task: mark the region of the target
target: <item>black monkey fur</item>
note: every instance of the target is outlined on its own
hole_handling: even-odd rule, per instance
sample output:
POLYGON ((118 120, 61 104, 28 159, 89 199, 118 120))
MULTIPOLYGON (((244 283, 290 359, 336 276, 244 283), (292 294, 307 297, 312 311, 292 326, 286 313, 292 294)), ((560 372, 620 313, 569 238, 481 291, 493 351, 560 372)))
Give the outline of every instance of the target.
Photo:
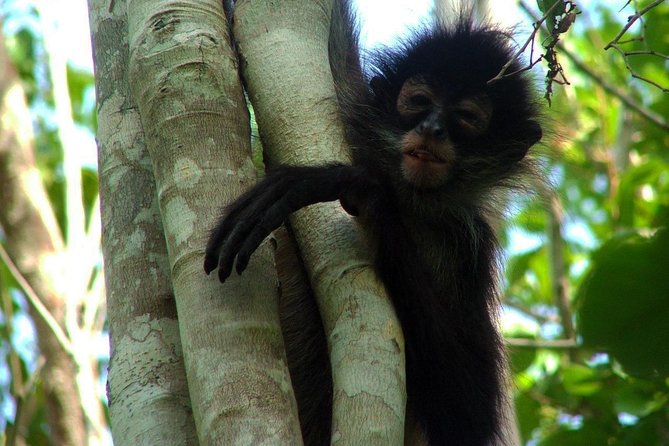
MULTIPOLYGON (((371 56, 369 69, 362 71, 355 22, 346 0, 335 0, 330 37, 330 62, 347 139, 352 155, 352 165, 334 164, 313 167, 279 166, 269 171, 264 179, 227 208, 211 235, 206 251, 205 269, 208 274, 218 267, 221 282, 230 275, 235 259, 238 274, 246 268, 250 256, 266 236, 284 222, 291 212, 317 202, 339 200, 348 213, 359 216, 373 252, 375 269, 391 298, 404 332, 406 349, 408 412, 430 445, 488 445, 499 441, 503 415, 505 354, 496 321, 498 304, 496 289, 497 241, 488 219, 494 210, 496 193, 514 187, 525 169, 527 152, 542 136, 530 81, 521 73, 488 83, 515 54, 509 35, 493 27, 475 26, 466 12, 450 27, 439 25, 419 31, 396 49, 383 49, 371 56)), ((296 300, 281 305, 284 336, 306 445, 329 444, 332 394, 326 346, 315 304, 296 300)), ((522 68, 518 62, 511 63, 508 73, 522 68)))

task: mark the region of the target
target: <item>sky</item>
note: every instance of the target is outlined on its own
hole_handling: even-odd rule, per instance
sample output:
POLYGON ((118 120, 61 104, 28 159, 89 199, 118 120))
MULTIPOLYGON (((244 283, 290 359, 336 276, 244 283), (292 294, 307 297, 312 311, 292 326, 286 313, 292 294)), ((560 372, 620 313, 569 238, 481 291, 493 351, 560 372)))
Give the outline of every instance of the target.
POLYGON ((93 71, 93 66, 92 51, 89 27, 87 0, 38 0, 36 1, 54 4, 61 3, 67 7, 57 9, 67 13, 62 13, 60 19, 61 25, 59 30, 62 32, 63 40, 68 43, 64 46, 65 53, 70 63, 75 67, 93 71))

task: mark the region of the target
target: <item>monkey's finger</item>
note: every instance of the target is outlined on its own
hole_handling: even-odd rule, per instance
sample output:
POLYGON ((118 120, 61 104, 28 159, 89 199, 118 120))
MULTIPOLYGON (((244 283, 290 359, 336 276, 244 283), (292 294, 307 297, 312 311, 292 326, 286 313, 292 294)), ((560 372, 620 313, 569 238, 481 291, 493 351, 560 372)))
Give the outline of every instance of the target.
POLYGON ((238 219, 243 219, 245 214, 252 212, 252 208, 249 212, 249 207, 253 206, 254 199, 262 202, 262 191, 256 188, 243 196, 225 209, 223 216, 211 232, 205 252, 205 259, 204 268, 207 274, 214 270, 218 263, 220 249, 237 223, 238 219))
POLYGON ((208 275, 218 266, 221 247, 235 224, 235 218, 231 215, 225 215, 214 228, 211 233, 205 250, 204 270, 208 275))
POLYGON ((205 251, 204 269, 207 274, 209 274, 218 266, 222 247, 229 233, 236 223, 231 217, 225 217, 214 229, 208 241, 205 251))
POLYGON ((219 278, 220 282, 224 282, 230 274, 232 269, 235 258, 244 242, 253 228, 257 223, 257 218, 252 221, 240 220, 225 241, 220 250, 218 258, 219 278))
POLYGON ((218 257, 216 253, 207 251, 205 254, 204 266, 204 270, 208 276, 217 266, 218 262, 218 257))
POLYGON ((204 268, 208 275, 215 268, 218 261, 218 253, 221 247, 225 242, 229 235, 234 229, 239 220, 247 219, 259 209, 265 209, 281 197, 290 186, 291 178, 284 175, 272 175, 267 178, 257 185, 243 194, 235 201, 224 209, 223 215, 212 231, 209 238, 206 249, 204 268))
POLYGON ((252 230, 245 239, 238 252, 236 262, 236 270, 239 275, 246 269, 251 255, 258 247, 263 240, 273 231, 279 227, 288 217, 291 213, 305 205, 299 198, 302 194, 294 190, 289 192, 286 196, 271 206, 264 214, 258 223, 254 225, 252 230))
POLYGON ((223 267, 219 267, 218 274, 219 282, 224 283, 230 275, 232 270, 232 263, 230 260, 229 265, 230 266, 223 267))
POLYGON ((293 182, 292 186, 281 199, 275 201, 262 215, 258 222, 253 225, 243 243, 239 248, 236 261, 236 271, 241 274, 247 266, 250 257, 265 237, 280 226, 288 217, 291 213, 309 205, 320 202, 332 201, 338 199, 344 185, 351 175, 351 168, 347 165, 337 167, 327 167, 328 170, 338 168, 339 174, 332 177, 329 172, 321 168, 304 169, 303 172, 305 177, 293 182), (307 173, 312 174, 307 177, 307 173))
MULTIPOLYGON (((277 185, 270 185, 264 182, 246 193, 227 208, 222 218, 212 231, 205 252, 204 270, 208 274, 221 263, 221 252, 241 243, 240 237, 244 238, 259 219, 259 212, 267 208, 284 194, 284 190, 290 185, 285 181, 274 181, 277 185), (237 235, 231 241, 230 238, 241 222, 249 228, 246 233, 237 231, 237 235)), ((219 273, 219 278, 223 279, 227 275, 219 273)))
MULTIPOLYGON (((243 194, 228 207, 225 211, 226 219, 236 220, 242 217, 248 209, 264 209, 270 206, 274 202, 282 197, 292 186, 296 179, 289 175, 288 169, 278 168, 271 172, 261 181, 252 188, 243 194)), ((226 229, 231 230, 230 225, 226 229)))

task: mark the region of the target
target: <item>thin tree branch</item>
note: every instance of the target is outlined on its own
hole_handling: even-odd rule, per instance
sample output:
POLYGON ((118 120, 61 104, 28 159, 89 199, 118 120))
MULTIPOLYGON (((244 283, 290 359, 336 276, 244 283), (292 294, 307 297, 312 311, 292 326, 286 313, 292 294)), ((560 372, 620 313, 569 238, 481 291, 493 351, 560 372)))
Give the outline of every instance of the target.
POLYGON ((629 56, 642 54, 656 56, 667 60, 667 56, 651 50, 647 51, 625 51, 621 45, 638 40, 643 40, 643 36, 639 39, 634 39, 625 41, 621 41, 622 36, 627 32, 632 25, 642 18, 643 15, 665 1, 663 0, 656 0, 644 8, 633 15, 628 17, 628 22, 614 39, 607 44, 604 48, 606 50, 612 48, 621 54, 627 69, 632 77, 652 85, 659 89, 665 93, 669 93, 669 88, 665 87, 654 81, 638 74, 632 67, 629 61, 629 56))
POLYGON ((667 60, 669 60, 669 55, 664 54, 653 50, 638 50, 634 51, 626 51, 623 53, 627 56, 644 55, 650 55, 661 58, 667 60))
POLYGON ((37 380, 46 362, 45 356, 39 355, 35 369, 30 375, 28 379, 21 387, 18 392, 14 395, 16 408, 15 409, 14 422, 12 426, 8 426, 7 433, 7 437, 5 446, 15 446, 18 442, 18 432, 20 432, 23 415, 25 412, 26 402, 33 393, 37 380))
MULTIPOLYGON (((549 259, 552 281, 552 292, 554 301, 560 314, 560 322, 563 329, 564 338, 568 340, 572 340, 576 338, 576 333, 573 320, 573 315, 569 298, 569 284, 564 257, 564 241, 563 237, 564 215, 562 207, 557 195, 551 191, 545 191, 549 196, 547 197, 550 203, 549 210, 549 259)), ((572 362, 578 361, 577 350, 569 350, 569 357, 572 362)))
MULTIPOLYGON (((669 123, 664 117, 649 110, 638 103, 628 95, 618 88, 606 80, 600 75, 591 69, 581 60, 568 50, 562 43, 558 42, 557 46, 579 71, 581 71, 602 87, 607 92, 621 101, 625 105, 639 114, 646 119, 664 130, 669 131, 669 123)), ((532 19, 538 20, 536 15, 525 1, 521 0, 520 4, 525 13, 529 15, 532 19)))
MULTIPOLYGON (((638 74, 636 72, 631 65, 628 58, 629 53, 624 50, 616 44, 610 44, 606 47, 610 47, 620 53, 622 57, 625 64, 626 68, 632 77, 652 85, 659 89, 665 93, 669 93, 669 88, 665 87, 654 81, 638 74)), ((641 52, 635 52, 638 54, 644 54, 641 52)), ((645 53, 648 54, 648 52, 645 53)))
POLYGON ((29 302, 47 325, 54 335, 56 339, 63 349, 71 358, 77 364, 77 358, 72 345, 67 335, 53 316, 45 306, 27 281, 20 272, 2 245, 0 243, 0 259, 4 262, 13 278, 15 279, 29 302))
POLYGON ((614 39, 605 46, 604 49, 607 50, 617 44, 621 43, 620 39, 634 23, 642 17, 646 13, 660 4, 664 2, 664 0, 656 0, 641 10, 637 12, 633 15, 628 17, 628 22, 614 39))
POLYGON ((520 338, 506 338, 505 340, 506 344, 513 347, 530 348, 539 348, 562 349, 572 349, 580 347, 580 344, 574 339, 543 340, 539 340, 520 338))
POLYGON ((669 122, 662 116, 649 110, 645 107, 637 102, 624 92, 606 80, 600 75, 592 70, 582 61, 570 52, 560 45, 562 52, 573 64, 576 68, 588 76, 602 87, 607 92, 618 99, 628 107, 636 112, 649 121, 667 131, 669 131, 669 122))
POLYGON ((552 11, 562 0, 556 0, 553 4, 544 15, 544 16, 537 20, 533 24, 533 31, 520 49, 507 61, 498 74, 487 82, 489 85, 506 77, 514 75, 521 72, 529 70, 543 59, 543 54, 537 60, 533 61, 534 43, 535 38, 541 27, 552 11), (528 64, 520 69, 510 73, 505 73, 508 69, 525 51, 530 44, 532 44, 530 56, 528 64))
POLYGON ((562 231, 564 217, 562 207, 555 193, 550 193, 549 220, 550 254, 550 265, 553 281, 553 297, 560 313, 561 320, 561 324, 564 330, 564 337, 571 339, 575 338, 575 330, 572 318, 573 318, 568 295, 569 284, 565 268, 564 253, 564 245, 562 231))
POLYGON ((504 306, 515 310, 524 314, 528 317, 535 319, 540 323, 554 322, 555 318, 546 316, 539 314, 535 311, 529 306, 515 302, 510 302, 507 298, 504 302, 504 306))

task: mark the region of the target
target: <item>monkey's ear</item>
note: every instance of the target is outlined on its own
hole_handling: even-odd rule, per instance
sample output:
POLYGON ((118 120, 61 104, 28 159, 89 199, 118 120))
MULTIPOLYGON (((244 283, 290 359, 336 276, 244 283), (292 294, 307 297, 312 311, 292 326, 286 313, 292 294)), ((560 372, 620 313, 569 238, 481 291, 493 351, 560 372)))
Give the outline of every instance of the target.
POLYGON ((380 76, 374 76, 370 81, 369 85, 374 94, 378 96, 384 91, 384 87, 386 86, 387 82, 380 76))
POLYGON ((395 109, 394 105, 396 97, 392 97, 392 89, 387 78, 380 76, 373 76, 369 82, 369 87, 370 103, 379 107, 386 112, 390 112, 395 109))
POLYGON ((390 97, 392 94, 392 88, 388 79, 382 76, 375 76, 369 81, 369 86, 373 96, 378 100, 384 103, 391 101, 394 105, 395 97, 390 97))
POLYGON ((535 121, 531 120, 527 122, 528 124, 526 132, 527 132, 527 136, 528 148, 535 144, 541 140, 543 134, 542 129, 539 123, 535 121))
POLYGON ((521 134, 514 146, 509 152, 513 161, 518 161, 525 157, 530 148, 542 139, 542 129, 539 123, 533 120, 528 120, 525 127, 519 130, 521 134))

